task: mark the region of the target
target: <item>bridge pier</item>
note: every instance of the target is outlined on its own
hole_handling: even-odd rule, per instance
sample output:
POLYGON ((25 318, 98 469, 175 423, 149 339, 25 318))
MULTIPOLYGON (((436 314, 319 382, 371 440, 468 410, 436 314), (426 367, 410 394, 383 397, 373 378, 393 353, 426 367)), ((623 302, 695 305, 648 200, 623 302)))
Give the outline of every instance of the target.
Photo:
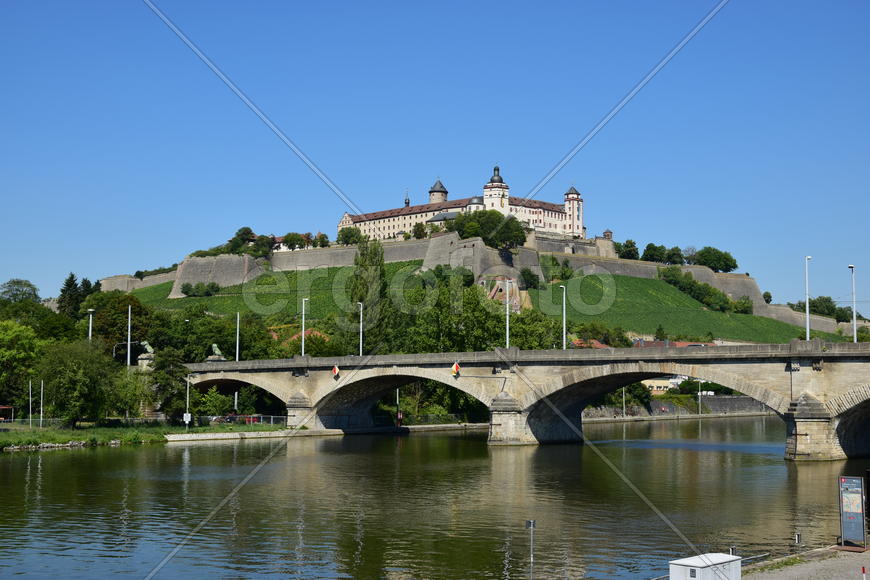
POLYGON ((314 426, 316 422, 316 411, 309 401, 308 397, 301 392, 298 392, 286 402, 287 412, 287 428, 292 429, 304 426, 310 428, 314 426))
POLYGON ((797 402, 791 403, 788 411, 784 416, 787 427, 787 437, 785 455, 785 459, 796 461, 817 461, 846 459, 847 455, 841 445, 837 429, 838 420, 832 417, 823 404, 809 395, 802 395, 797 402))
POLYGON ((582 442, 582 430, 579 420, 579 411, 576 425, 570 426, 560 417, 554 413, 543 412, 540 408, 536 410, 523 410, 515 399, 503 391, 493 401, 490 407, 490 426, 488 442, 491 445, 534 445, 547 443, 582 442))

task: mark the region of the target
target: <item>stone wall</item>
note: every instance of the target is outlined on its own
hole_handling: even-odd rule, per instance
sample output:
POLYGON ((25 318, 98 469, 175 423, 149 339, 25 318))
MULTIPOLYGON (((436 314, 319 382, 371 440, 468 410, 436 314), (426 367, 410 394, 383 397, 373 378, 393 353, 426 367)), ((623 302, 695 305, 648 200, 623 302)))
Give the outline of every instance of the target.
POLYGON ((210 257, 187 257, 179 266, 169 298, 180 298, 184 296, 181 290, 182 285, 186 283, 195 284, 199 282, 207 283, 214 282, 223 287, 237 285, 256 278, 264 272, 262 261, 247 255, 239 255, 226 254, 210 257))
POLYGON ((105 278, 100 280, 101 286, 101 290, 107 292, 117 290, 127 292, 137 289, 156 285, 175 280, 177 274, 177 270, 174 271, 150 276, 146 276, 141 280, 133 276, 127 275, 118 275, 105 278))

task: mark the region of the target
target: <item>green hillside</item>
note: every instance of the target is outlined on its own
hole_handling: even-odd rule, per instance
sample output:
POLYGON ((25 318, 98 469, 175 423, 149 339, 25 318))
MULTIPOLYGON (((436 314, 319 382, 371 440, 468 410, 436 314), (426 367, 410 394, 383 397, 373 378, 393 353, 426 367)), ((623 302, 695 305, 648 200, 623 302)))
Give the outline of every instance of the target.
MULTIPOLYGON (((606 294, 603 279, 593 276, 569 280, 567 284, 569 298, 567 312, 569 321, 584 322, 596 321, 612 327, 619 326, 625 330, 652 335, 660 324, 668 335, 706 336, 710 332, 715 338, 760 342, 782 343, 803 335, 802 328, 767 318, 750 315, 715 312, 661 280, 637 278, 616 275, 606 294)), ((223 288, 215 296, 168 299, 172 284, 168 283, 132 291, 144 304, 163 309, 181 309, 192 304, 205 303, 209 312, 226 315, 251 312, 266 316, 279 311, 294 315, 299 312, 303 296, 310 299, 306 312, 313 319, 324 317, 343 309, 350 310, 354 307, 346 302, 345 293, 340 290, 353 268, 348 266, 314 270, 267 273, 247 285, 223 288)), ((529 292, 533 305, 550 316, 561 318, 561 290, 557 282, 529 292)), ((420 267, 421 261, 386 263, 388 279, 412 273, 420 267)), ((828 340, 843 340, 838 335, 818 333, 828 340)))
MULTIPOLYGON (((136 290, 132 292, 143 304, 162 309, 182 309, 193 304, 205 303, 208 311, 216 314, 233 315, 237 312, 257 314, 267 316, 280 311, 294 315, 301 311, 301 300, 305 297, 310 298, 305 314, 314 319, 324 317, 342 310, 352 310, 356 306, 348 304, 343 287, 353 271, 353 266, 329 268, 266 273, 247 284, 222 288, 217 295, 206 297, 187 297, 180 299, 168 299, 173 284, 170 282, 136 290)), ((387 279, 392 281, 397 275, 401 277, 417 271, 422 264, 421 260, 385 263, 387 279)))
MULTIPOLYGON (((706 309, 704 305, 661 280, 638 278, 615 275, 605 294, 605 283, 597 275, 569 280, 567 284, 568 298, 567 317, 569 321, 584 322, 595 321, 640 333, 653 334, 660 324, 668 335, 705 336, 709 333, 718 338, 759 342, 782 343, 803 335, 803 328, 758 316, 716 312, 706 309)), ((562 292, 557 281, 540 290, 530 290, 530 297, 535 307, 550 315, 561 317, 562 292)), ((818 333, 826 339, 841 340, 837 335, 818 333)))

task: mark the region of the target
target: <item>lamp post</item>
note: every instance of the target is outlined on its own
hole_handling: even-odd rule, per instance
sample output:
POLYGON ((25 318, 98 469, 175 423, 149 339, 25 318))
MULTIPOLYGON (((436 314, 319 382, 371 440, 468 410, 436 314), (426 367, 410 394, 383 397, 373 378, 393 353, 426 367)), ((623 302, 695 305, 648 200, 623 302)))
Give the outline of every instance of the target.
POLYGON ((363 355, 363 302, 358 302, 359 310, 359 356, 362 357, 363 355))
POLYGON ((810 326, 809 285, 808 268, 809 262, 812 258, 812 256, 805 256, 805 307, 806 329, 806 341, 810 341, 810 326))
POLYGON ((505 281, 505 328, 506 336, 505 348, 510 348, 510 312, 509 307, 510 279, 506 278, 505 281))
POLYGON ((185 413, 183 418, 186 425, 186 432, 189 428, 189 425, 191 418, 189 411, 190 397, 190 382, 191 376, 189 373, 186 377, 186 408, 185 413))
POLYGON ((566 333, 566 285, 558 285, 562 290, 562 349, 566 350, 567 346, 566 333))
POLYGON ((240 312, 237 312, 236 329, 236 340, 235 359, 237 363, 239 361, 240 349, 240 312))
POLYGON ((88 339, 89 343, 92 339, 93 321, 93 314, 95 310, 96 309, 90 308, 87 310, 89 319, 88 332, 88 339))
POLYGON ((127 344, 127 360, 126 362, 128 370, 131 364, 131 310, 132 306, 128 304, 127 344))
POLYGON ((856 303, 855 280, 855 265, 849 265, 848 267, 851 272, 852 300, 852 316, 853 338, 853 342, 856 343, 858 342, 857 335, 857 322, 856 303))
POLYGON ((302 324, 301 355, 304 356, 305 354, 305 324, 306 308, 306 304, 310 298, 302 298, 302 324))

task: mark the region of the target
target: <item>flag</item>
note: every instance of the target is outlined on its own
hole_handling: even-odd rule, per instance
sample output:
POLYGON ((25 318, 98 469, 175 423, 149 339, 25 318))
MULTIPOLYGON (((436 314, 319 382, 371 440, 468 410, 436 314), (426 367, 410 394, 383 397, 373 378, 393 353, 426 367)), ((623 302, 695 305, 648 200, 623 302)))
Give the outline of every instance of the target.
POLYGON ((338 376, 340 372, 340 370, 337 366, 333 366, 332 370, 332 374, 335 376, 338 376))
POLYGON ((459 375, 460 370, 460 366, 458 362, 455 362, 452 366, 451 368, 453 376, 455 376, 459 375))

